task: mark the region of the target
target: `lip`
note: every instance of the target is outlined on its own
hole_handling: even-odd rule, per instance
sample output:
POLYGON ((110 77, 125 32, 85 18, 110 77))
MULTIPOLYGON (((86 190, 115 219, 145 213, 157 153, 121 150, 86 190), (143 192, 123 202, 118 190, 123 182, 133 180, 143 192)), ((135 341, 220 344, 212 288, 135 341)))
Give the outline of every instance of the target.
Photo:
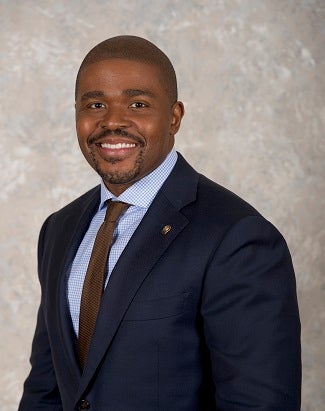
POLYGON ((128 139, 124 138, 123 139, 115 137, 115 138, 109 137, 111 138, 104 138, 100 140, 93 144, 96 148, 100 156, 105 160, 112 158, 119 159, 121 160, 130 156, 134 151, 138 150, 141 145, 133 140, 128 139))
POLYGON ((140 145, 144 144, 143 138, 140 137, 134 134, 132 134, 124 130, 117 129, 113 131, 111 130, 106 130, 96 135, 92 135, 88 137, 87 142, 89 146, 99 143, 99 144, 106 143, 112 144, 123 143, 135 143, 140 145))
POLYGON ((109 143, 101 143, 100 146, 101 148, 115 150, 132 148, 136 147, 136 144, 134 143, 128 143, 122 142, 124 143, 117 143, 113 144, 109 143))

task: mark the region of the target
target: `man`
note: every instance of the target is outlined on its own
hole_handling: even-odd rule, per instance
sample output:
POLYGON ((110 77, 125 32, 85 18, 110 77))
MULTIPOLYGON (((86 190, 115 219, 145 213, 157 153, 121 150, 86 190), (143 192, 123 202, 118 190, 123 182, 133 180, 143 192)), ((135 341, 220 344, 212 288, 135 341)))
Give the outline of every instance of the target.
POLYGON ((132 36, 120 36, 103 41, 88 53, 79 70, 76 83, 76 127, 80 147, 86 159, 102 178, 101 184, 48 218, 40 233, 38 257, 42 294, 31 358, 32 369, 25 383, 19 411, 91 409, 95 411, 162 410, 166 411, 229 410, 294 411, 300 409, 300 327, 293 270, 287 246, 280 233, 254 209, 240 198, 194 171, 173 148, 175 135, 179 129, 184 112, 183 104, 177 100, 176 74, 167 56, 147 40, 132 36), (114 202, 124 209, 118 217, 104 217, 114 202), (110 250, 103 252, 103 245, 114 230, 114 239, 108 241, 110 250), (99 275, 98 261, 104 259, 104 274, 99 275))

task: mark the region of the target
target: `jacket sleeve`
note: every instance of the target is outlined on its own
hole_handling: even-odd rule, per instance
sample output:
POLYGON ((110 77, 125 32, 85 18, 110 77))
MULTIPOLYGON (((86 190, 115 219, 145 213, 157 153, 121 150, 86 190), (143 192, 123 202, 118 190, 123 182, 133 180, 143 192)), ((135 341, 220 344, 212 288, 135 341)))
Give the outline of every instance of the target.
POLYGON ((300 339, 300 324, 296 293, 295 277, 288 248, 281 234, 269 223, 260 216, 250 216, 240 221, 225 235, 212 260, 206 275, 202 301, 202 314, 206 341, 210 354, 215 390, 216 408, 220 411, 295 411, 300 410, 301 366, 300 339))
POLYGON ((50 347, 47 335, 46 327, 43 316, 42 307, 41 305, 38 312, 37 324, 32 346, 31 363, 31 371, 25 382, 23 393, 19 408, 19 411, 63 411, 52 362, 50 347))
MULTIPOLYGON (((32 345, 32 351, 30 360, 31 366, 31 371, 24 384, 24 389, 18 411, 61 411, 63 410, 52 361, 51 351, 48 336, 46 323, 44 319, 42 304, 41 302, 38 312, 36 328, 32 345)), ((40 268, 43 251, 43 241, 46 229, 46 221, 41 230, 38 247, 38 265, 40 268)))

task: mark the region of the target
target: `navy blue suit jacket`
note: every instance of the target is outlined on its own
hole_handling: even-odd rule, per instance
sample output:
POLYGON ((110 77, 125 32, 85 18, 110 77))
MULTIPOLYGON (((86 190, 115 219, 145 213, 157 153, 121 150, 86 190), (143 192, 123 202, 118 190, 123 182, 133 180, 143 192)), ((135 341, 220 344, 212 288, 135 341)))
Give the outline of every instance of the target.
POLYGON ((300 409, 300 327, 294 274, 288 249, 281 234, 253 208, 235 195, 196 172, 179 156, 176 166, 164 184, 115 266, 104 294, 96 327, 85 369, 81 375, 76 354, 76 343, 67 306, 66 293, 67 277, 73 258, 100 200, 100 188, 96 187, 47 219, 42 228, 39 241, 39 276, 42 294, 31 358, 32 370, 25 384, 19 411, 69 411, 80 409, 99 411, 202 411, 217 410, 296 411, 300 409), (172 226, 168 233, 161 232, 165 225, 172 226))

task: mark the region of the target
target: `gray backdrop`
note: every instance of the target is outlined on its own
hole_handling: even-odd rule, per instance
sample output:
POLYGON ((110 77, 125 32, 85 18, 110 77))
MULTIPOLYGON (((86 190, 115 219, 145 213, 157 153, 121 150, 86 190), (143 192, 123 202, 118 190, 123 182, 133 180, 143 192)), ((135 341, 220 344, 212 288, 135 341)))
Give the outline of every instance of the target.
POLYGON ((86 52, 99 41, 117 34, 133 34, 146 37, 162 48, 171 58, 178 74, 180 95, 187 109, 182 128, 177 137, 177 147, 195 168, 247 199, 280 229, 288 241, 296 270, 302 322, 303 358, 303 411, 319 411, 325 409, 324 327, 325 323, 324 291, 324 170, 325 88, 324 76, 325 34, 325 0, 131 0, 127 1, 79 0, 0 0, 0 72, 1 106, 0 114, 1 186, 0 196, 1 216, 1 290, 1 367, 0 384, 1 410, 15 411, 22 388, 22 383, 29 369, 28 360, 40 293, 36 271, 36 249, 38 232, 45 217, 94 185, 98 180, 79 152, 74 131, 74 81, 77 69, 86 52))

